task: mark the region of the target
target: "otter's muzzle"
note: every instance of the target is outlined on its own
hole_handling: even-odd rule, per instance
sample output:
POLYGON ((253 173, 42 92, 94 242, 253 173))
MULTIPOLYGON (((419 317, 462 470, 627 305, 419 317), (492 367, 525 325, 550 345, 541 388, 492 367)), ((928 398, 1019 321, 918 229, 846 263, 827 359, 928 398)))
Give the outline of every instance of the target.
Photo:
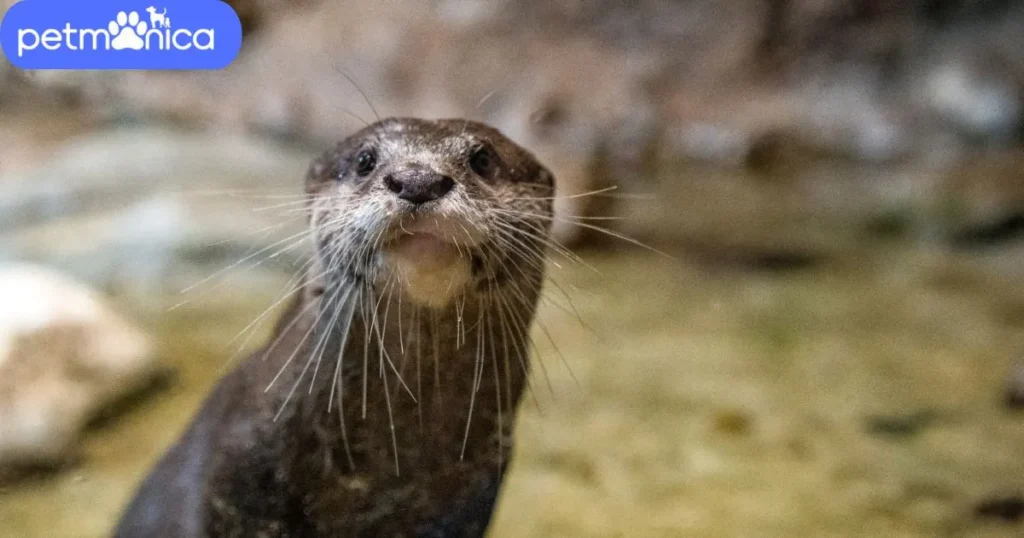
POLYGON ((384 177, 384 185, 401 199, 405 200, 415 205, 423 204, 443 197, 454 188, 455 182, 451 177, 440 174, 429 169, 419 168, 409 168, 389 174, 384 177))

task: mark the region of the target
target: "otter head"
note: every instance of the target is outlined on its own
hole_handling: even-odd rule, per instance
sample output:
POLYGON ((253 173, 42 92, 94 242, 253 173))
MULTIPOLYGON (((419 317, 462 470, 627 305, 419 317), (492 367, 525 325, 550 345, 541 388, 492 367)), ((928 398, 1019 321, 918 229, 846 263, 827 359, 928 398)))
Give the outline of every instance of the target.
POLYGON ((311 224, 317 245, 318 265, 324 280, 346 279, 372 287, 376 293, 404 293, 413 303, 441 308, 460 295, 492 293, 511 282, 540 286, 548 230, 552 219, 553 177, 532 155, 489 126, 465 120, 386 119, 360 130, 312 163, 305 188, 310 197, 311 224))

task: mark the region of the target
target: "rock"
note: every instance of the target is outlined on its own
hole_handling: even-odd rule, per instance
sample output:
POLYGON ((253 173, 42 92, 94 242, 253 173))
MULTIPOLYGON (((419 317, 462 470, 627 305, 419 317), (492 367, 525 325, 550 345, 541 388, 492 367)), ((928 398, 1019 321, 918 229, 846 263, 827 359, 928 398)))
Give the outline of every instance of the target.
POLYGON ((31 265, 0 265, 0 423, 0 469, 29 465, 56 465, 74 453, 84 427, 95 414, 106 406, 149 383, 157 370, 153 344, 149 337, 118 314, 93 291, 51 270, 31 265))
POLYGON ((811 84, 809 88, 804 89, 808 110, 804 125, 798 129, 810 144, 829 154, 870 163, 877 163, 896 160, 906 155, 911 144, 905 128, 901 123, 899 116, 891 110, 885 99, 872 95, 882 84, 875 78, 858 73, 837 75, 835 80, 823 85, 811 84))
POLYGON ((303 215, 294 205, 301 200, 301 181, 313 152, 286 149, 269 142, 222 134, 181 132, 147 127, 97 132, 68 141, 42 164, 0 176, 0 259, 23 260, 56 267, 99 289, 112 289, 141 301, 158 301, 157 294, 176 292, 251 254, 250 263, 241 263, 233 274, 245 276, 301 258, 303 249, 275 243, 305 228, 303 215), (265 260, 279 250, 283 251, 271 261, 265 260))
POLYGON ((967 62, 950 61, 937 66, 926 77, 924 83, 925 100, 940 116, 949 121, 966 134, 981 139, 1005 140, 1013 136, 1024 118, 1024 105, 1015 84, 1001 73, 984 73, 967 62))
POLYGON ((741 164, 751 151, 751 136, 747 133, 730 126, 707 123, 695 123, 679 128, 678 137, 679 151, 684 155, 694 160, 730 164, 734 166, 741 164))

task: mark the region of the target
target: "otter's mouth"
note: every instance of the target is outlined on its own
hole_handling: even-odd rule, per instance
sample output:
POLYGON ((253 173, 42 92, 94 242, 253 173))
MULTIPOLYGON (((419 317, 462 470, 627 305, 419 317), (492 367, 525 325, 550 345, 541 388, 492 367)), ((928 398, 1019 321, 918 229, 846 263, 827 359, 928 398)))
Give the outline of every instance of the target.
POLYGON ((471 281, 469 250, 474 243, 474 239, 466 228, 449 219, 428 217, 404 218, 395 225, 383 249, 385 260, 411 297, 421 303, 439 307, 447 303, 454 294, 462 290, 471 281))
POLYGON ((467 255, 471 248, 482 242, 481 232, 474 233, 474 228, 460 219, 442 216, 420 215, 401 218, 393 225, 389 240, 385 244, 386 249, 413 262, 421 262, 436 265, 452 261, 457 257, 467 255))
POLYGON ((436 232, 428 231, 407 231, 403 230, 393 239, 389 242, 386 248, 392 254, 423 269, 443 269, 455 263, 461 255, 460 250, 454 241, 450 240, 436 232))

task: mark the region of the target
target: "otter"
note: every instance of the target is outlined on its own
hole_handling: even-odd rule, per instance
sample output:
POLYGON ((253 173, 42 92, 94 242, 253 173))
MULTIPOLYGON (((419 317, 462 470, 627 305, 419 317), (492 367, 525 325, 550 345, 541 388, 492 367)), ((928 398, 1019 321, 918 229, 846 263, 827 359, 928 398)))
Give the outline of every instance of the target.
POLYGON ((314 252, 296 296, 277 323, 268 343, 220 380, 186 431, 143 482, 115 530, 117 537, 225 537, 406 536, 429 537, 482 536, 487 528, 511 456, 513 423, 529 375, 529 331, 542 286, 554 195, 554 177, 534 156, 489 126, 474 121, 394 118, 368 125, 313 161, 305 178, 306 208, 314 252))

